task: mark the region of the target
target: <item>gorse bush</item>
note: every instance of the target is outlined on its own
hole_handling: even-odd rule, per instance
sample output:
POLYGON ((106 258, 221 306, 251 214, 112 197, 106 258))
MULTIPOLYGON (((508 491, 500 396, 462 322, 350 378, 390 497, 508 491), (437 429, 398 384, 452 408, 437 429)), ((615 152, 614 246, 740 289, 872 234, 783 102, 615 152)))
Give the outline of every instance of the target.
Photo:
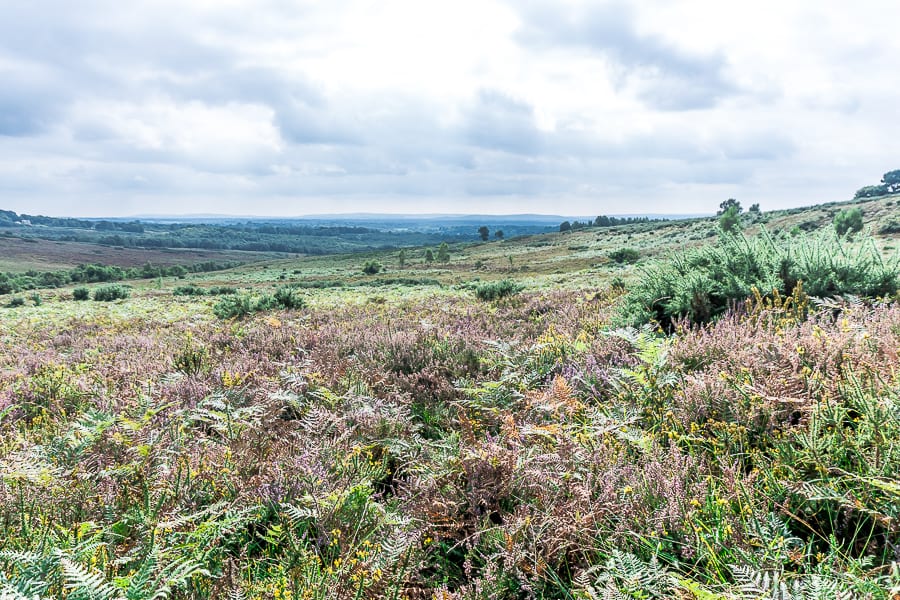
POLYGON ((202 288, 195 285, 188 285, 184 286, 177 286, 173 291, 173 295, 178 296, 201 296, 206 295, 206 291, 202 288))
POLYGON ((803 236, 780 241, 765 233, 757 237, 723 236, 717 244, 685 251, 644 270, 641 282, 627 295, 616 325, 639 325, 654 320, 669 329, 675 319, 686 318, 695 323, 705 323, 726 311, 730 305, 748 298, 755 289, 767 295, 776 289, 781 295, 790 295, 801 280, 805 292, 812 297, 831 297, 845 295, 876 297, 895 294, 900 284, 900 266, 896 258, 885 261, 871 239, 850 246, 833 235, 803 236))
POLYGON ((25 299, 17 296, 10 299, 6 306, 9 308, 13 308, 20 307, 25 305, 25 299))
POLYGON ((300 309, 306 307, 306 302, 304 298, 298 294, 296 290, 290 287, 281 287, 274 292, 273 298, 277 307, 285 309, 300 309))
POLYGON ((638 261, 640 257, 640 253, 636 250, 632 248, 621 248, 611 252, 607 255, 611 260, 617 263, 634 263, 638 261))
POLYGON ((90 299, 90 290, 85 287, 79 287, 74 289, 72 294, 74 300, 79 301, 84 301, 90 299))
POLYGON ((221 319, 240 318, 249 315, 256 311, 253 297, 246 294, 237 294, 228 296, 217 302, 213 308, 213 312, 217 317, 221 319))
POLYGON ((523 289, 521 285, 513 281, 507 280, 500 280, 483 284, 476 287, 475 292, 477 298, 484 301, 492 301, 496 300, 517 294, 523 289))
POLYGON ((130 292, 129 288, 121 285, 109 285, 96 288, 93 292, 93 301, 112 301, 120 299, 125 299, 130 296, 130 292))
POLYGON ((227 286, 213 286, 207 290, 207 295, 228 295, 237 293, 237 289, 233 287, 227 286))
POLYGON ((231 294, 227 295, 214 305, 213 310, 214 314, 221 319, 240 318, 258 312, 276 309, 298 309, 306 307, 306 300, 292 287, 280 287, 272 294, 255 295, 245 294, 231 294))

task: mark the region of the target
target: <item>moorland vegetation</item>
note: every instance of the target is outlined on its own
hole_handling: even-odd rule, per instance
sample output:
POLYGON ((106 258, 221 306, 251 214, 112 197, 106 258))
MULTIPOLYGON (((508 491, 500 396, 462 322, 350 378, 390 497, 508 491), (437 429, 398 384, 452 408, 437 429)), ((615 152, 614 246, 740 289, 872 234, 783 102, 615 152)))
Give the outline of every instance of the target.
POLYGON ((0 313, 0 596, 5 599, 324 598, 434 599, 765 598, 894 598, 900 591, 900 307, 896 237, 883 232, 892 219, 894 198, 880 198, 859 203, 771 213, 737 212, 737 231, 723 231, 718 218, 677 222, 646 222, 482 243, 273 262, 225 271, 129 282, 127 297, 80 303, 108 285, 55 290, 0 313), (836 214, 860 207, 864 229, 849 238, 833 229, 836 214), (383 268, 364 274, 370 260, 383 268))

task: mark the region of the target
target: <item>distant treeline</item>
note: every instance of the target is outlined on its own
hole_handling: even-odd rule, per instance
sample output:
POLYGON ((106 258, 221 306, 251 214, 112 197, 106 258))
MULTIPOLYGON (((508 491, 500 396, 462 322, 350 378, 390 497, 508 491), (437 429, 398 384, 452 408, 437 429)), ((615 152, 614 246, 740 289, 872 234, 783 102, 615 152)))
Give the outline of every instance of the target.
POLYGON ((559 229, 560 232, 593 227, 606 227, 664 221, 668 219, 643 217, 613 217, 601 215, 596 217, 593 221, 565 221, 560 224, 559 229))
POLYGON ((182 277, 189 273, 209 272, 236 267, 243 263, 207 261, 191 265, 159 266, 148 263, 141 267, 127 268, 96 264, 80 265, 74 269, 43 272, 31 270, 21 273, 0 272, 0 294, 8 294, 28 290, 47 288, 55 288, 73 284, 88 283, 114 282, 126 279, 150 279, 158 277, 182 277))
POLYGON ((37 226, 78 229, 93 229, 99 231, 120 231, 132 233, 143 233, 145 229, 143 224, 137 221, 123 222, 117 222, 101 220, 97 221, 60 217, 51 217, 39 215, 19 214, 13 211, 0 210, 0 227, 29 226, 37 226))
POLYGON ((97 221, 18 214, 12 211, 0 210, 0 231, 23 238, 35 238, 59 241, 80 242, 130 248, 159 249, 163 248, 271 252, 314 255, 382 249, 433 244, 455 236, 443 234, 415 232, 388 232, 361 226, 276 224, 272 222, 223 224, 125 222, 102 220, 97 221))

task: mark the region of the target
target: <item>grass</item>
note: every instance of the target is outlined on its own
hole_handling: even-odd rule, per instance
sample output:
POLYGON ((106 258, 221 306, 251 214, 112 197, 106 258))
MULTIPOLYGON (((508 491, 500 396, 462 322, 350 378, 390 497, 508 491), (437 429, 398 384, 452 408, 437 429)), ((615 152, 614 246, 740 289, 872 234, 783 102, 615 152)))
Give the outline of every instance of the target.
MULTIPOLYGON (((136 281, 123 302, 76 302, 70 289, 42 291, 42 299, 0 312, 0 596, 53 598, 528 598, 772 598, 786 589, 801 598, 889 598, 900 589, 895 547, 900 519, 900 383, 900 306, 895 299, 815 298, 758 293, 702 326, 677 321, 670 334, 648 327, 615 329, 630 298, 614 278, 632 292, 641 288, 643 268, 664 268, 673 247, 717 243, 703 233, 715 223, 711 220, 507 240, 502 243, 452 247, 448 265, 427 264, 412 250, 401 269, 393 252, 274 262, 174 281, 136 281), (613 263, 608 256, 619 247, 639 251, 641 267, 613 263), (218 318, 220 302, 247 303, 243 319, 218 318), (516 289, 502 303, 475 299, 479 290, 516 289), (387 272, 363 275, 365 261, 378 261, 387 272), (239 292, 219 297, 213 287, 239 292)), ((817 210, 782 218, 814 220, 817 210)))

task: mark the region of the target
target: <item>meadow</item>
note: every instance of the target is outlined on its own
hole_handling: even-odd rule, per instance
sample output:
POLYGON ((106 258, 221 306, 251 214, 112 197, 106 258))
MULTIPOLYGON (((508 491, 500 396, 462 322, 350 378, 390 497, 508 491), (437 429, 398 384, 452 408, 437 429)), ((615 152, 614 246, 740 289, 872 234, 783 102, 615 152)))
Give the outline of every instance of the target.
POLYGON ((896 598, 900 591, 900 277, 893 224, 896 196, 859 202, 869 232, 839 240, 829 229, 839 205, 745 217, 742 236, 723 236, 714 219, 651 223, 450 246, 447 261, 427 261, 425 248, 266 261, 223 271, 116 284, 123 294, 99 294, 93 284, 78 301, 72 288, 44 290, 0 311, 0 598, 137 599, 185 598, 314 599, 698 598, 896 598))

